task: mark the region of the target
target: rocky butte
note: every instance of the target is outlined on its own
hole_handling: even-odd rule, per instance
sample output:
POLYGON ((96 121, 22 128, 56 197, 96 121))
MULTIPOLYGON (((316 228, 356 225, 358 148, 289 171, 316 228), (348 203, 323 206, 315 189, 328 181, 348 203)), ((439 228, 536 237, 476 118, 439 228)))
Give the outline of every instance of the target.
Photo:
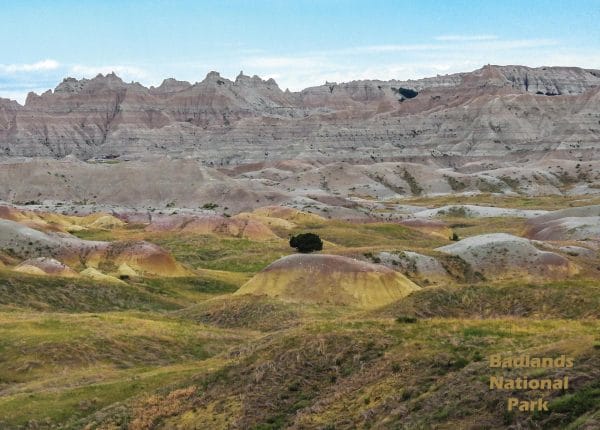
POLYGON ((167 78, 160 86, 147 88, 138 83, 126 83, 113 73, 80 80, 66 78, 54 89, 39 95, 30 92, 23 107, 13 100, 0 99, 0 199, 16 203, 41 200, 163 206, 196 207, 209 201, 236 211, 281 204, 304 209, 309 206, 318 211, 341 207, 331 216, 356 215, 358 205, 371 212, 372 202, 407 196, 477 192, 516 193, 529 195, 594 194, 600 193, 600 71, 571 67, 486 66, 472 72, 405 81, 369 80, 326 84, 294 92, 280 89, 275 81, 240 74, 233 82, 212 71, 197 84, 167 78))
POLYGON ((419 157, 504 157, 521 158, 525 152, 539 158, 551 153, 567 157, 598 158, 596 143, 600 135, 600 71, 569 67, 551 67, 497 66, 489 65, 472 72, 408 81, 356 81, 338 84, 330 83, 296 92, 282 91, 274 80, 240 74, 233 82, 211 71, 203 81, 193 84, 168 78, 158 87, 147 88, 137 83, 126 83, 114 74, 79 80, 67 77, 54 89, 39 95, 30 92, 23 107, 11 100, 0 99, 0 152, 6 156, 43 156, 60 158, 71 154, 83 160, 106 157, 137 157, 150 153, 179 157, 190 156, 211 165, 222 166, 297 158, 313 160, 395 160, 419 157))

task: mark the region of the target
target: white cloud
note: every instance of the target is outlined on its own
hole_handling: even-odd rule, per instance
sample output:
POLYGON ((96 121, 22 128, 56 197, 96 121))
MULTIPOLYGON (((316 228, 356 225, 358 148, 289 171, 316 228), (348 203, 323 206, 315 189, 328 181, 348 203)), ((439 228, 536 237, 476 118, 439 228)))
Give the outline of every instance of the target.
POLYGON ((487 39, 453 39, 453 43, 408 44, 392 44, 382 45, 360 46, 343 49, 339 51, 321 51, 322 55, 329 55, 338 53, 353 54, 371 54, 401 52, 414 53, 422 53, 432 51, 444 51, 446 52, 455 50, 459 51, 488 50, 501 50, 523 48, 533 48, 558 45, 560 43, 553 39, 526 39, 502 40, 493 38, 487 39))
POLYGON ((467 49, 465 50, 477 49, 485 51, 488 50, 513 50, 525 48, 534 48, 551 47, 560 45, 559 41, 552 39, 518 39, 514 40, 496 40, 487 42, 483 41, 465 45, 461 47, 457 47, 457 49, 467 49))
MULTIPOLYGON (((498 64, 515 64, 534 65, 534 61, 546 58, 554 58, 562 48, 557 40, 549 39, 502 39, 489 35, 448 37, 443 40, 435 43, 413 44, 389 44, 362 46, 307 52, 296 55, 249 57, 242 61, 243 69, 251 74, 274 77, 282 89, 300 90, 308 86, 319 85, 327 81, 344 82, 365 79, 398 80, 415 79, 442 74, 471 71, 489 63, 498 64)), ((571 55, 572 65, 580 65, 582 60, 571 55)))
POLYGON ((95 66, 77 64, 69 67, 69 73, 79 77, 92 78, 100 74, 108 74, 114 72, 122 78, 126 80, 143 80, 148 77, 148 73, 140 67, 127 65, 95 66))
POLYGON ((345 82, 364 79, 398 80, 415 79, 443 74, 472 71, 486 64, 519 64, 533 67, 546 66, 574 66, 590 68, 600 68, 600 51, 583 47, 574 47, 554 39, 503 39, 490 35, 448 35, 435 37, 431 42, 412 44, 387 44, 343 47, 339 49, 316 50, 294 53, 279 53, 250 48, 230 52, 226 55, 213 58, 195 57, 183 62, 146 63, 105 65, 62 64, 54 60, 46 60, 30 64, 0 65, 0 97, 8 97, 23 102, 29 89, 39 93, 54 87, 66 76, 93 78, 99 73, 106 74, 114 72, 126 81, 135 80, 146 86, 159 84, 164 78, 172 77, 193 82, 202 80, 208 71, 215 70, 233 80, 240 69, 250 76, 256 74, 265 79, 274 78, 282 89, 300 90, 310 86, 320 85, 327 81, 345 82))
POLYGON ((344 52, 363 53, 374 53, 397 52, 423 51, 447 49, 444 45, 436 44, 390 44, 388 45, 378 45, 366 46, 350 48, 343 50, 344 52))
POLYGON ((46 60, 39 61, 35 63, 25 64, 0 64, 0 72, 9 73, 33 72, 48 71, 57 69, 60 67, 60 63, 54 60, 50 59, 44 59, 46 60))
POLYGON ((452 42, 459 41, 476 41, 493 40, 498 39, 498 36, 485 34, 483 35, 443 35, 433 38, 438 41, 442 41, 446 42, 448 41, 452 42))
POLYGON ((290 56, 279 56, 275 57, 268 56, 264 57, 253 57, 245 59, 242 63, 243 67, 266 68, 278 69, 284 67, 304 68, 313 67, 324 63, 319 58, 313 57, 308 57, 300 56, 296 57, 290 56))

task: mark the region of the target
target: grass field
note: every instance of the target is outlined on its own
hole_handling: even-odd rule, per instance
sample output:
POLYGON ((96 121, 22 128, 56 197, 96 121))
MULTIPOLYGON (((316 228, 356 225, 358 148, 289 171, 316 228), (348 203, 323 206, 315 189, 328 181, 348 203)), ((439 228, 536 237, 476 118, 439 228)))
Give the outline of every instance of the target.
MULTIPOLYGON (((291 234, 312 230, 325 241, 325 252, 366 259, 380 251, 412 250, 435 256, 434 248, 451 243, 450 239, 395 223, 350 223, 341 220, 309 220, 296 222, 294 229, 275 229, 280 239, 257 241, 236 237, 144 231, 143 226, 127 226, 106 230, 86 230, 75 233, 81 238, 99 240, 143 239, 161 245, 190 270, 191 276, 177 278, 143 277, 112 285, 76 277, 72 279, 25 275, 0 268, 0 429, 249 429, 260 430, 289 428, 300 429, 587 429, 600 428, 600 282, 595 270, 596 260, 576 260, 585 269, 568 279, 547 281, 451 278, 442 285, 424 287, 401 300, 374 310, 287 302, 272 297, 232 295, 244 283, 275 260, 293 252, 286 241, 291 234), (504 376, 555 377, 570 376, 570 388, 562 391, 490 391, 488 356, 499 352, 504 355, 569 356, 576 360, 573 369, 505 369, 504 376), (550 404, 549 413, 507 412, 506 401, 510 395, 526 398, 544 397, 550 404)), ((518 218, 470 218, 454 216, 442 218, 460 238, 491 232, 522 233, 525 221, 518 218)), ((547 209, 583 204, 580 199, 480 196, 466 197, 461 203, 547 209)), ((433 206, 457 203, 445 197, 411 199, 410 204, 433 206)))

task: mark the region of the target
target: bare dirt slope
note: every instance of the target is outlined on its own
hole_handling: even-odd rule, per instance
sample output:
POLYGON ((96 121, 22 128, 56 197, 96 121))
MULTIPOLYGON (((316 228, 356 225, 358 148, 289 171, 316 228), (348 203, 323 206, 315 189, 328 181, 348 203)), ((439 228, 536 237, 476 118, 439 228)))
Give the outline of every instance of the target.
POLYGON ((169 79, 157 88, 146 88, 137 83, 125 83, 115 74, 80 80, 67 78, 53 90, 40 95, 30 93, 24 106, 8 100, 0 100, 0 153, 9 156, 38 156, 61 157, 72 154, 81 158, 135 156, 149 153, 196 157, 212 167, 288 159, 383 160, 424 156, 511 157, 516 160, 528 153, 543 155, 549 152, 565 155, 586 154, 586 158, 597 158, 600 72, 593 70, 560 67, 530 68, 519 66, 488 66, 471 72, 412 81, 355 81, 341 84, 331 83, 297 92, 282 91, 274 81, 240 75, 233 82, 212 71, 200 82, 192 84, 169 79))

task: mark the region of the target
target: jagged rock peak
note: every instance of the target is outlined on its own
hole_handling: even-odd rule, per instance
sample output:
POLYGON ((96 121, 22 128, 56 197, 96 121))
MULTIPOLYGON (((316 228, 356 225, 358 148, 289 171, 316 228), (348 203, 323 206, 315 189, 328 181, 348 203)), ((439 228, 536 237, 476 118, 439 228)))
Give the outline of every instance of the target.
POLYGON ((105 83, 120 84, 124 84, 124 82, 114 71, 105 75, 99 73, 93 78, 89 80, 84 78, 81 79, 80 82, 91 83, 105 83))
POLYGON ((278 88, 278 84, 277 83, 273 78, 270 78, 265 81, 267 85, 272 86, 274 86, 278 88))
POLYGON ((506 84, 523 91, 536 94, 553 95, 559 95, 580 94, 593 87, 600 86, 600 74, 598 70, 588 69, 584 69, 577 67, 551 67, 545 66, 532 68, 527 66, 513 65, 500 66, 498 65, 488 65, 472 73, 475 74, 487 71, 494 74, 498 80, 504 79, 506 84))
POLYGON ((25 101, 25 105, 28 105, 35 101, 41 98, 41 96, 36 93, 32 91, 28 93, 25 101))
POLYGON ((0 97, 0 108, 5 108, 16 109, 20 107, 21 105, 16 101, 9 99, 0 97))
POLYGON ((223 79, 218 71, 210 71, 206 76, 203 82, 217 81, 223 79))
POLYGON ((252 87, 274 87, 278 89, 278 85, 274 79, 272 78, 265 80, 256 75, 254 75, 251 77, 243 74, 243 71, 241 71, 236 78, 235 83, 237 85, 244 85, 252 87))
POLYGON ((97 82, 117 84, 124 84, 124 81, 118 76, 117 76, 115 72, 111 72, 111 73, 104 75, 100 73, 94 78, 90 81, 93 82, 97 82))
POLYGON ((80 80, 72 77, 66 77, 55 89, 55 93, 77 93, 90 81, 84 78, 80 80))
POLYGON ((187 81, 180 81, 176 79, 172 78, 168 78, 164 79, 160 86, 156 88, 152 87, 151 86, 151 90, 160 93, 169 93, 181 91, 189 88, 193 85, 187 81))
POLYGON ((61 93, 66 94, 75 93, 79 93, 90 86, 96 88, 99 86, 113 88, 120 88, 128 85, 118 76, 113 72, 105 75, 100 73, 91 79, 83 78, 79 80, 72 77, 65 78, 55 89, 55 93, 61 93))

